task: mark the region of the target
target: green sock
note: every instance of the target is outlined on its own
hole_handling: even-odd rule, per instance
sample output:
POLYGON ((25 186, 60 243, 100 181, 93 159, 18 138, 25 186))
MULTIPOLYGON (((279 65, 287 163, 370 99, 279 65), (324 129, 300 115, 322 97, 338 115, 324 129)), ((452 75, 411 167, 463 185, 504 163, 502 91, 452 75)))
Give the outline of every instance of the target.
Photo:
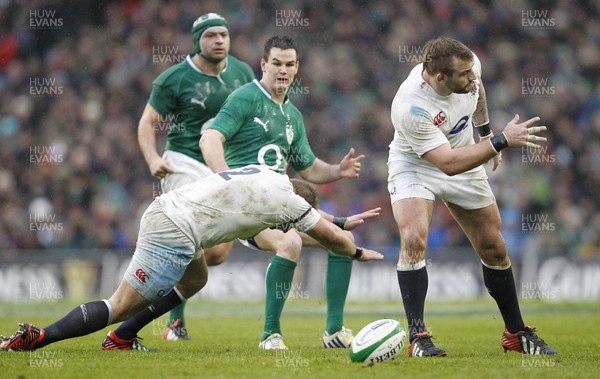
POLYGON ((352 261, 349 257, 335 254, 329 254, 326 281, 327 316, 326 325, 326 329, 327 333, 332 334, 342 329, 344 322, 344 310, 346 298, 348 291, 352 268, 352 261))
POLYGON ((277 256, 275 256, 272 260, 267 270, 265 282, 266 290, 265 319, 263 336, 261 340, 266 339, 270 334, 277 333, 281 334, 280 321, 281 314, 291 286, 295 269, 297 265, 296 262, 277 256))
POLYGON ((177 319, 181 319, 182 323, 182 326, 185 326, 184 309, 187 301, 183 301, 178 305, 170 311, 169 316, 168 324, 169 326, 173 324, 177 319))

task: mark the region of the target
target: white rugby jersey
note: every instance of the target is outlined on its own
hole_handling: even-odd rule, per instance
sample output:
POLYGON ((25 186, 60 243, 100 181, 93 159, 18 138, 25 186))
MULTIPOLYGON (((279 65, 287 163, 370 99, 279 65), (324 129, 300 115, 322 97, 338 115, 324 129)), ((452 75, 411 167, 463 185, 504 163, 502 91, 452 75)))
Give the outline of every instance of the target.
MULTIPOLYGON (((453 93, 447 96, 442 96, 436 93, 433 89, 422 77, 423 65, 419 64, 412 69, 408 77, 401 85, 392 103, 391 116, 395 131, 394 138, 390 145, 389 160, 390 176, 405 169, 414 169, 415 166, 429 168, 436 168, 426 160, 421 158, 427 152, 448 142, 454 148, 474 144, 472 120, 472 116, 476 108, 479 95, 479 82, 481 75, 481 63, 475 54, 473 69, 477 77, 476 84, 471 92, 464 94, 457 94, 453 93)), ((482 165, 469 171, 482 169, 482 165)))
POLYGON ((294 228, 300 231, 307 231, 315 227, 321 216, 300 196, 293 193, 293 187, 287 176, 274 172, 263 166, 247 166, 214 174, 161 195, 158 199, 166 215, 199 247, 205 248, 236 239, 246 239, 254 236, 266 228, 275 227, 285 229, 294 228))

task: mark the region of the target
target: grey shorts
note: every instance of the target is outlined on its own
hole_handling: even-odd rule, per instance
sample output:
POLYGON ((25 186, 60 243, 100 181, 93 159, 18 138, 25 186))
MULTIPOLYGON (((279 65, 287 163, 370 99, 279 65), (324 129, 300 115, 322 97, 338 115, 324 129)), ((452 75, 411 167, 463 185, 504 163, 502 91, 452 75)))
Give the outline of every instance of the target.
POLYGON ((169 292, 181 278, 187 267, 196 254, 196 248, 194 244, 164 213, 160 204, 155 200, 142 216, 136 249, 124 277, 131 286, 146 299, 152 303, 169 292))

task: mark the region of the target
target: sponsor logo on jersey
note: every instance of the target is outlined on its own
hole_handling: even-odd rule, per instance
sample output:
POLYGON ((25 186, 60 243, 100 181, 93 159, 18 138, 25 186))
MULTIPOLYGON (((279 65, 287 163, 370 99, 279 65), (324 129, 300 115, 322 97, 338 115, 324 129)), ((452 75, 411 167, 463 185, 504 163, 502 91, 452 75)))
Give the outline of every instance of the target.
POLYGON ((142 283, 145 284, 147 279, 149 278, 149 275, 146 273, 141 269, 137 269, 135 273, 136 278, 142 283))
POLYGON ((196 104, 202 106, 202 108, 206 109, 206 107, 205 103, 207 99, 207 97, 206 97, 201 100, 195 98, 191 98, 191 103, 196 104))
POLYGON ((434 126, 439 127, 446 121, 446 116, 443 111, 440 111, 434 118, 433 122, 434 126))
POLYGON ((469 116, 466 115, 461 118, 455 125, 451 130, 448 135, 456 135, 467 128, 470 124, 469 123, 469 116))
POLYGON ((271 120, 267 120, 266 123, 261 120, 257 117, 254 117, 253 121, 257 123, 263 127, 266 133, 267 131, 268 133, 268 128, 267 126, 270 121, 271 120))

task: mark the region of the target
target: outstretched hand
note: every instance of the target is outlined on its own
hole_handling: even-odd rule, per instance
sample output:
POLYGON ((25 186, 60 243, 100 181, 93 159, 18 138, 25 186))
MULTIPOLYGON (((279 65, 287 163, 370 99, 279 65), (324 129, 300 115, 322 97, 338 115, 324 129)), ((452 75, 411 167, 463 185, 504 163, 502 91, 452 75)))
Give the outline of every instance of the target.
POLYGON ((364 212, 347 217, 346 221, 344 225, 344 230, 350 231, 354 229, 365 222, 365 220, 375 217, 379 216, 381 209, 380 207, 376 207, 378 208, 371 209, 364 212))
POLYGON ((540 148, 539 143, 547 141, 547 138, 539 136, 536 134, 547 130, 546 126, 533 126, 536 122, 540 121, 540 117, 534 117, 522 123, 518 123, 519 119, 519 115, 517 113, 514 118, 508 123, 503 132, 507 139, 509 147, 521 147, 525 146, 533 148, 540 148))
POLYGON ((359 157, 354 158, 355 151, 352 147, 349 152, 344 157, 341 161, 339 166, 340 168, 340 176, 344 178, 353 178, 358 177, 360 172, 361 166, 361 162, 365 157, 364 153, 358 156, 359 157))
POLYGON ((377 260, 381 260, 385 257, 380 253, 366 248, 362 248, 363 252, 360 258, 357 259, 357 261, 366 262, 364 261, 377 260))

